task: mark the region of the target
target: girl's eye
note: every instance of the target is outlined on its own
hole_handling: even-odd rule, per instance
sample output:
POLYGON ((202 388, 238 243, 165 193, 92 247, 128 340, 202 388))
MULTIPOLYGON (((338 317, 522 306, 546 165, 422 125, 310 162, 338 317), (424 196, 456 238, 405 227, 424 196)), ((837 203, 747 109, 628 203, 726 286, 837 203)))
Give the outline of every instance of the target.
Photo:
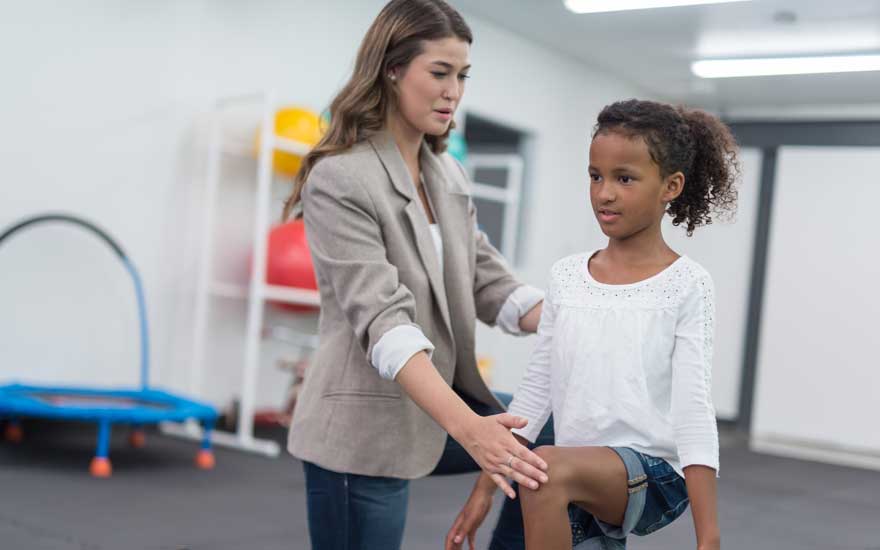
POLYGON ((590 174, 589 176, 591 181, 595 183, 599 183, 597 182, 602 178, 597 174, 590 174))
POLYGON ((634 180, 629 176, 619 176, 619 181, 624 184, 628 184, 632 182, 634 180))

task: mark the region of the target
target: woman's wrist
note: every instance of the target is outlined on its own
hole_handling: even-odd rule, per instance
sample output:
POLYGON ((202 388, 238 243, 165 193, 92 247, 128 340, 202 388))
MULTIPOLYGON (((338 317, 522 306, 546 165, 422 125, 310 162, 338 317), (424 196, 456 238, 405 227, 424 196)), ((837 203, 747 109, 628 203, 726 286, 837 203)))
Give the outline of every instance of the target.
POLYGON ((479 418, 442 378, 425 352, 421 351, 412 356, 398 373, 395 379, 409 396, 450 435, 457 441, 461 443, 471 440, 470 435, 476 422, 479 418))
POLYGON ((450 416, 449 425, 444 427, 451 437, 464 446, 468 442, 472 440, 476 422, 482 418, 465 405, 461 407, 450 416))

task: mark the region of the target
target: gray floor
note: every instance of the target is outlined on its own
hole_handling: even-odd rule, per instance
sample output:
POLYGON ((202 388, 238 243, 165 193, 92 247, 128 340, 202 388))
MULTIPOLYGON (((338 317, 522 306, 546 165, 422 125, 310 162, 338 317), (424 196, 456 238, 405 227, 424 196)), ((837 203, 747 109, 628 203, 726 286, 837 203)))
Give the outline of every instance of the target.
MULTIPOLYGON (((272 460, 230 451, 219 450, 216 470, 202 473, 190 465, 195 445, 159 436, 151 436, 147 449, 129 450, 117 433, 112 455, 115 471, 111 480, 94 480, 86 474, 92 451, 92 429, 40 425, 31 427, 23 445, 0 444, 0 547, 4 550, 58 550, 87 549, 292 550, 308 548, 301 467, 292 457, 272 460)), ((746 450, 733 434, 723 437, 719 505, 724 549, 795 550, 880 550, 880 473, 757 455, 746 450)), ((473 475, 423 479, 413 483, 405 550, 440 549, 445 533, 469 490, 473 475)), ((689 512, 679 521, 647 538, 631 537, 631 549, 678 550, 695 547, 689 512)), ((485 548, 491 520, 480 533, 478 548, 485 548)))

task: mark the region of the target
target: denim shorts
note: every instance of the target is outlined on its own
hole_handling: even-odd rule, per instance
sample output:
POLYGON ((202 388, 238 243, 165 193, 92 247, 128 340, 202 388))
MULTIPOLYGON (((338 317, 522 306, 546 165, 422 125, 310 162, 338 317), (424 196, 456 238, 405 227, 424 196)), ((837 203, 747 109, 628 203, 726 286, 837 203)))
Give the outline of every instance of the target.
POLYGON ((569 514, 572 530, 574 550, 620 550, 626 548, 626 536, 630 533, 642 536, 652 533, 669 524, 684 512, 689 503, 685 481, 665 460, 647 455, 625 447, 611 447, 623 460, 627 473, 629 497, 622 526, 613 526, 595 518, 585 510, 575 505, 569 505, 569 514))

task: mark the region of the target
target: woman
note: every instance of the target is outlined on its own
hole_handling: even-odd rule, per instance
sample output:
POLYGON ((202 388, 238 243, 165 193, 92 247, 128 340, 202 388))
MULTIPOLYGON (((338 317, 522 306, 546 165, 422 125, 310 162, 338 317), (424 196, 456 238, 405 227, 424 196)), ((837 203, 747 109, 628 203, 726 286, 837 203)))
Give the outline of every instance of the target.
POLYGON ((504 411, 475 368, 474 318, 516 334, 536 331, 543 294, 516 281, 478 226, 464 170, 443 150, 468 77, 471 33, 461 16, 442 0, 393 0, 384 7, 362 41, 351 78, 331 104, 332 121, 324 138, 304 160, 285 214, 302 207, 321 295, 320 345, 295 412, 288 450, 304 462, 311 539, 314 549, 340 548, 391 549, 400 547, 405 522, 408 481, 446 468, 442 462, 449 434, 511 499, 515 495, 506 478, 534 488, 547 481, 545 462, 516 440, 509 429, 523 427, 526 422, 506 414, 482 416, 474 412, 504 411))

